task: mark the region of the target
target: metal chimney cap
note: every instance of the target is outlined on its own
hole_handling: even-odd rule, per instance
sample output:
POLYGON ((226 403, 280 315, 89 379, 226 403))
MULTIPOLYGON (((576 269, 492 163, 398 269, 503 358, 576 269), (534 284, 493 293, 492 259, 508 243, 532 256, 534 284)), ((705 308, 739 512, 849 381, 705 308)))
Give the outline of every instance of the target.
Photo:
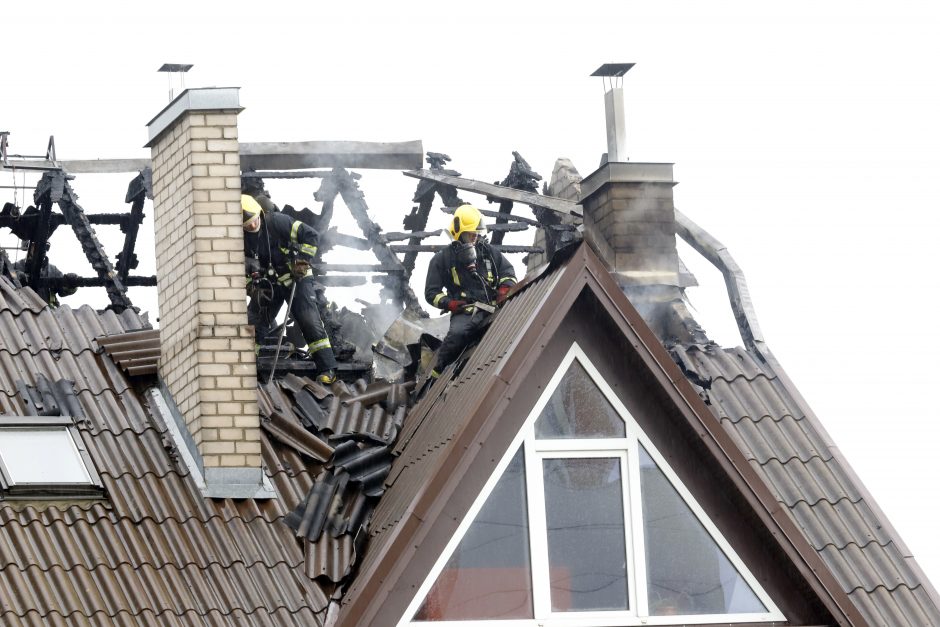
POLYGON ((193 64, 173 64, 165 63, 156 71, 161 72, 188 72, 193 66, 193 64))
POLYGON ((590 75, 592 76, 611 77, 621 77, 629 71, 635 64, 633 63, 608 63, 602 65, 590 75))

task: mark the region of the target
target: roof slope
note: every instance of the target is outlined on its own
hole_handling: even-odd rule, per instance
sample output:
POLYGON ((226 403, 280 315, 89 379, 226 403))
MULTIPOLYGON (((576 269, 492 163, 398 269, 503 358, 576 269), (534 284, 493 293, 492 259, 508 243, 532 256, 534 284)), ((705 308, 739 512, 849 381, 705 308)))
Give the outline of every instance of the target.
POLYGON ((712 409, 778 499, 788 510, 838 580, 840 585, 871 625, 940 625, 940 605, 935 591, 892 526, 870 496, 772 356, 767 363, 743 348, 721 349, 715 346, 687 346, 674 349, 686 366, 712 381, 709 392, 712 409))
POLYGON ((788 577, 799 576, 844 624, 865 624, 857 610, 793 521, 782 514, 770 491, 699 397, 587 245, 581 245, 568 262, 543 275, 505 305, 489 330, 459 372, 448 371, 409 413, 395 451, 398 455, 387 480, 388 490, 374 513, 368 546, 357 577, 344 597, 338 625, 344 626, 373 621, 392 624, 398 619, 381 613, 402 612, 401 599, 412 597, 423 576, 414 570, 429 569, 438 556, 427 546, 447 543, 447 529, 456 525, 478 492, 467 494, 473 481, 484 482, 488 472, 468 483, 465 476, 471 467, 475 476, 496 464, 523 421, 520 397, 538 393, 522 381, 560 329, 560 323, 583 294, 590 293, 613 319, 641 360, 624 354, 626 361, 618 369, 647 368, 687 421, 686 426, 695 441, 710 441, 710 453, 740 492, 742 501, 766 527, 796 566, 788 577))
POLYGON ((25 415, 30 409, 16 385, 36 386, 41 376, 52 382, 66 379, 73 383, 66 404, 76 416, 80 434, 95 463, 106 491, 106 498, 92 501, 0 501, 0 624, 149 623, 189 625, 244 623, 279 625, 319 625, 329 599, 323 589, 304 574, 304 553, 291 528, 280 523, 314 483, 300 456, 266 440, 265 459, 273 483, 287 492, 280 500, 204 500, 186 468, 178 462, 163 424, 151 415, 145 400, 91 338, 139 330, 146 325, 133 312, 97 314, 93 309, 47 308, 30 289, 16 290, 5 280, 0 281, 0 413, 25 415))
POLYGON ((393 452, 397 457, 386 480, 386 493, 376 508, 371 522, 369 542, 356 579, 352 581, 342 601, 346 609, 341 615, 342 625, 355 624, 357 619, 348 618, 349 603, 371 595, 370 586, 375 585, 375 572, 385 572, 393 560, 407 559, 400 556, 390 557, 388 550, 402 529, 409 529, 427 514, 414 504, 425 495, 434 496, 443 477, 436 473, 443 459, 453 454, 455 441, 464 429, 469 418, 475 415, 491 393, 490 385, 505 389, 506 381, 496 377, 495 373, 519 339, 521 334, 558 283, 564 268, 560 267, 547 272, 506 303, 497 318, 457 374, 453 365, 446 370, 422 399, 409 411, 393 452))

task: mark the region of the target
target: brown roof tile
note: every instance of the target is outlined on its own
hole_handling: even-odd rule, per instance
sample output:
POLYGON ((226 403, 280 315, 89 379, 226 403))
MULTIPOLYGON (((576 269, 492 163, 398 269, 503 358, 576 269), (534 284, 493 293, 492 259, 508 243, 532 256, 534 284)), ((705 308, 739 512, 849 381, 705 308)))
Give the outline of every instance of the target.
POLYGON ((91 338, 142 330, 147 324, 130 310, 119 316, 111 312, 99 314, 87 307, 77 309, 41 307, 30 290, 13 290, 6 280, 0 279, 0 411, 22 415, 30 409, 22 390, 47 382, 66 380, 78 418, 77 426, 106 487, 104 499, 70 503, 0 501, 0 624, 73 624, 80 621, 104 624, 229 624, 235 620, 253 624, 320 624, 333 587, 325 589, 306 577, 302 547, 283 519, 311 485, 310 464, 290 448, 264 438, 265 457, 271 467, 272 482, 281 489, 283 498, 260 501, 204 500, 186 468, 178 460, 161 422, 149 414, 147 405, 124 374, 91 338))
POLYGON ((779 366, 762 360, 742 349, 690 346, 677 348, 699 373, 712 379, 708 393, 714 412, 723 418, 722 425, 731 434, 779 500, 787 506, 792 516, 864 616, 874 625, 940 625, 940 606, 932 587, 907 553, 900 540, 842 458, 837 455, 818 419, 805 409, 799 396, 791 390, 789 380, 778 375, 779 366))

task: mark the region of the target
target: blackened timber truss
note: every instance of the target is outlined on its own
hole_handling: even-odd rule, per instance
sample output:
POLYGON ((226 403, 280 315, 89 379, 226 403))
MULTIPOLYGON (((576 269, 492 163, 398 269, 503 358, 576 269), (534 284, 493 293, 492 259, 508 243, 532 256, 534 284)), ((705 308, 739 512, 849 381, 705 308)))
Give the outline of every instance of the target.
POLYGON ((62 288, 105 287, 110 303, 109 308, 119 312, 134 306, 127 294, 127 286, 156 286, 156 276, 131 276, 130 271, 139 265, 135 250, 139 227, 144 218, 143 209, 146 198, 152 197, 151 173, 147 167, 130 182, 125 199, 132 206, 128 213, 88 215, 77 201, 77 197, 69 182, 73 177, 53 163, 41 168, 43 174, 36 186, 33 196, 34 205, 22 211, 12 203, 6 203, 0 213, 0 228, 7 228, 24 243, 27 252, 22 275, 17 276, 6 253, 0 261, 1 271, 18 285, 25 283, 38 291, 45 290, 52 292, 62 288), (58 227, 68 223, 79 242, 85 256, 95 273, 94 277, 84 277, 73 274, 62 276, 47 275, 45 271, 50 238, 58 227), (125 236, 121 252, 116 256, 117 266, 112 264, 102 243, 98 238, 92 225, 118 225, 125 236), (56 205, 60 212, 53 211, 56 205))

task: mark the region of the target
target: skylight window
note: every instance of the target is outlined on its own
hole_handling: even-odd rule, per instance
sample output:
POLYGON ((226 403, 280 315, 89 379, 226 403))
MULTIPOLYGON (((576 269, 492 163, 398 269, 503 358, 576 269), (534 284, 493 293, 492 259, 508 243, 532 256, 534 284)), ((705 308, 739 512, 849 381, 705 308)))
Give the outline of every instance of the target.
POLYGON ((0 494, 4 498, 56 498, 74 496, 96 496, 101 494, 101 484, 72 419, 68 417, 0 417, 0 494))
POLYGON ((452 626, 503 624, 518 627, 557 625, 562 627, 770 622, 786 620, 776 607, 580 349, 574 345, 511 448, 512 456, 503 460, 412 604, 405 624, 452 626))

